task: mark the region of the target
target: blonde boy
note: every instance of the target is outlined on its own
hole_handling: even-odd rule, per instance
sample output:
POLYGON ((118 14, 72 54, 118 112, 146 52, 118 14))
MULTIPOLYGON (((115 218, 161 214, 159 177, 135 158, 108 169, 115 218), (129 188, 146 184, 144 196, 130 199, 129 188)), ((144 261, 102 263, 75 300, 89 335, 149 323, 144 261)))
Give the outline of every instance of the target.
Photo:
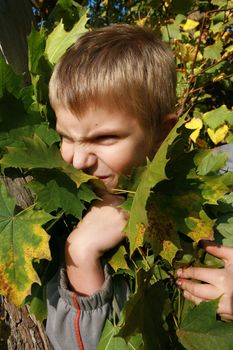
POLYGON ((61 269, 58 281, 53 280, 48 287, 48 313, 47 332, 54 349, 83 349, 92 350, 96 349, 105 321, 113 318, 113 296, 116 301, 116 309, 117 315, 128 297, 128 286, 124 280, 115 283, 103 258, 104 253, 118 244, 124 239, 123 229, 127 220, 127 214, 117 207, 123 199, 110 193, 117 186, 119 174, 129 174, 133 167, 144 164, 147 157, 152 158, 160 144, 174 123, 175 118, 174 114, 176 79, 175 63, 171 51, 154 33, 142 28, 121 24, 108 27, 84 34, 62 58, 55 68, 50 83, 50 100, 57 117, 57 130, 62 137, 61 154, 65 161, 82 170, 101 179, 106 184, 107 192, 102 194, 102 200, 95 203, 68 238, 65 250, 65 269, 61 269))
MULTIPOLYGON (((138 27, 122 24, 108 27, 84 34, 77 42, 62 58, 55 68, 50 83, 50 100, 57 117, 57 131, 62 135, 61 154, 65 161, 82 170, 101 179, 106 184, 106 192, 101 194, 102 200, 95 203, 67 239, 65 250, 65 266, 48 285, 48 309, 47 332, 54 350, 96 349, 106 319, 112 319, 114 313, 118 315, 128 297, 129 291, 127 284, 123 279, 116 282, 111 275, 109 266, 104 263, 104 253, 118 244, 124 239, 123 229, 127 221, 127 214, 117 206, 124 200, 120 197, 112 194, 112 189, 117 187, 119 174, 129 174, 133 167, 144 164, 147 156, 151 159, 176 120, 174 112, 175 100, 176 76, 175 64, 171 52, 165 44, 150 31, 138 27)), ((226 267, 219 269, 193 268, 179 270, 177 283, 184 291, 185 297, 197 303, 222 296, 219 303, 218 313, 232 320, 233 314, 233 248, 220 247, 213 243, 206 243, 204 247, 206 251, 222 259, 226 267), (195 282, 193 279, 206 282, 204 284, 195 282)), ((232 152, 232 145, 228 145, 226 151, 232 152)), ((228 165, 233 166, 229 157, 228 165)))

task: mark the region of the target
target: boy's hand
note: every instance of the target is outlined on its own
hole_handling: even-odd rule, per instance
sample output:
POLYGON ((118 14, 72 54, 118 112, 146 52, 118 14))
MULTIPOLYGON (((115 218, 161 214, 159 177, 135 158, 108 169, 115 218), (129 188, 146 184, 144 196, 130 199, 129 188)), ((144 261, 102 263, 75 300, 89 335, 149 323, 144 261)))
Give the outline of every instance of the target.
POLYGON ((192 301, 196 304, 198 304, 202 301, 208 301, 220 297, 220 299, 217 312, 223 317, 227 319, 233 319, 233 248, 223 247, 225 246, 219 246, 211 242, 204 243, 204 249, 209 253, 223 260, 225 264, 224 268, 212 268, 192 267, 180 269, 177 272, 178 278, 177 283, 184 291, 184 297, 187 299, 192 301))
POLYGON ((65 251, 67 272, 70 283, 74 290, 75 290, 82 294, 89 295, 100 289, 104 281, 104 277, 102 268, 99 259, 104 253, 119 244, 124 238, 123 230, 127 222, 128 216, 123 210, 117 207, 125 200, 122 197, 110 194, 105 194, 102 201, 97 201, 72 232, 67 239, 65 251))

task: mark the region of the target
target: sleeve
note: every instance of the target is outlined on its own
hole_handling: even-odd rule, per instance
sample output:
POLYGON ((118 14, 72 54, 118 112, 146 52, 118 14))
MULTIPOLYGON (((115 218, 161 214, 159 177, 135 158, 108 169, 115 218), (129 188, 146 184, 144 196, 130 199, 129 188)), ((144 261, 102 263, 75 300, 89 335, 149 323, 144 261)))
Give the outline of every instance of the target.
POLYGON ((229 143, 231 144, 226 144, 218 147, 215 151, 216 153, 220 152, 223 153, 227 153, 227 160, 225 165, 221 170, 220 172, 222 173, 229 172, 233 172, 233 143, 229 143))
POLYGON ((117 280, 116 289, 108 264, 104 268, 105 277, 105 281, 101 289, 91 296, 86 297, 80 296, 76 293, 68 290, 68 281, 65 269, 61 268, 58 274, 48 283, 47 290, 47 298, 48 316, 46 326, 46 331, 52 346, 54 350, 96 350, 106 319, 112 320, 115 312, 118 317, 120 312, 129 295, 129 290, 128 285, 125 280, 121 279, 121 281, 117 280), (113 298, 114 300, 114 311, 113 308, 113 298))

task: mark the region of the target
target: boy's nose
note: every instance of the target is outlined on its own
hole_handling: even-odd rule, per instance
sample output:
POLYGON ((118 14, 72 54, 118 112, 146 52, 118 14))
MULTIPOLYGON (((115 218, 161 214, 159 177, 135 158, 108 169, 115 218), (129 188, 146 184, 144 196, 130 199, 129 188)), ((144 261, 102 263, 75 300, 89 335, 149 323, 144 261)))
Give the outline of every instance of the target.
POLYGON ((74 152, 73 157, 72 163, 73 167, 79 170, 82 170, 87 169, 95 165, 97 159, 96 155, 89 150, 84 148, 85 147, 77 147, 74 152))

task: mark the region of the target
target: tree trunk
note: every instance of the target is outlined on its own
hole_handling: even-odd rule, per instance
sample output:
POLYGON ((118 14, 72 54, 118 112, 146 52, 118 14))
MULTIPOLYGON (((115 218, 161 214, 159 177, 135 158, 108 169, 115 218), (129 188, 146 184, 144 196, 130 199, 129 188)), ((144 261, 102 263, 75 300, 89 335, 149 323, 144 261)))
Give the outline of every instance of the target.
MULTIPOLYGON (((51 349, 43 324, 36 320, 34 316, 29 314, 27 306, 24 306, 20 308, 16 308, 13 304, 7 302, 6 298, 3 298, 2 304, 0 301, 0 318, 5 320, 5 324, 2 320, 0 323, 0 349, 3 350, 7 349, 10 350, 49 350, 51 349)), ((0 176, 0 181, 4 183, 8 190, 9 194, 15 198, 18 211, 22 210, 33 204, 33 197, 29 189, 25 188, 25 185, 29 179, 23 177, 21 173, 15 169, 10 169, 6 171, 6 176, 0 176)))

